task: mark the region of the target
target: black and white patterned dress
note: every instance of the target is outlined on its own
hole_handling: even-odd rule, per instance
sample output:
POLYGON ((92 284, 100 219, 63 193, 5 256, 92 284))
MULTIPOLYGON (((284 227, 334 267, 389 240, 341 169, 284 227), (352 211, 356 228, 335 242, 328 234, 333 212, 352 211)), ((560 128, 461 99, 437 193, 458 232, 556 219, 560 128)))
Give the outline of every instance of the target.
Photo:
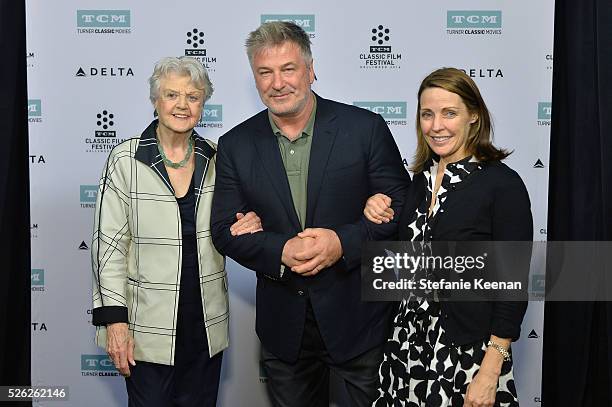
MULTIPOLYGON (((486 350, 488 338, 473 344, 460 346, 454 346, 441 325, 440 307, 438 302, 417 297, 412 294, 402 301, 395 319, 392 336, 386 343, 384 357, 379 369, 379 398, 373 403, 373 407, 391 406, 396 407, 463 407, 464 397, 468 385, 477 373, 486 350)), ((417 209, 415 220, 409 225, 411 241, 423 242, 423 248, 427 251, 429 225, 439 213, 444 211, 448 191, 452 185, 462 182, 474 171, 479 171, 483 167, 474 159, 469 157, 456 163, 447 165, 429 219, 427 215, 431 202, 438 166, 435 160, 428 170, 423 170, 427 186, 425 197, 417 209)), ((514 407, 519 406, 513 376, 512 361, 503 362, 498 384, 495 406, 506 407, 514 407)))

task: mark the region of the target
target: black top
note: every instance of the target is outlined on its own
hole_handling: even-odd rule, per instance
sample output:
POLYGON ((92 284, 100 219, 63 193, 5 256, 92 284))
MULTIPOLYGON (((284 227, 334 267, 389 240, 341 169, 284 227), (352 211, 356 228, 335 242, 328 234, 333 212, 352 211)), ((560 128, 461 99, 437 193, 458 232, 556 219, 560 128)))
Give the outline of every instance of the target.
POLYGON ((194 188, 193 177, 187 194, 180 198, 176 197, 178 204, 181 217, 182 237, 182 259, 181 280, 179 300, 179 304, 201 304, 201 299, 199 279, 197 249, 196 237, 195 216, 196 202, 194 188))
MULTIPOLYGON (((442 187, 447 190, 443 209, 430 219, 422 230, 426 235, 425 240, 436 241, 533 241, 533 224, 528 193, 520 177, 517 173, 501 162, 479 163, 479 168, 467 174, 461 182, 451 183, 449 177, 444 176, 442 187)), ((528 302, 503 302, 440 302, 443 327, 453 342, 458 345, 468 344, 486 338, 492 334, 502 338, 519 339, 520 327, 528 302)), ((431 202, 427 194, 427 180, 423 172, 415 175, 399 221, 399 240, 411 240, 414 236, 414 228, 418 207, 423 208, 423 201, 431 202)), ((453 167, 463 162, 447 165, 447 170, 453 171, 453 167)))
POLYGON ((194 182, 193 176, 188 190, 185 196, 175 198, 178 202, 181 218, 182 235, 195 235, 196 231, 195 216, 196 202, 194 188, 194 182))

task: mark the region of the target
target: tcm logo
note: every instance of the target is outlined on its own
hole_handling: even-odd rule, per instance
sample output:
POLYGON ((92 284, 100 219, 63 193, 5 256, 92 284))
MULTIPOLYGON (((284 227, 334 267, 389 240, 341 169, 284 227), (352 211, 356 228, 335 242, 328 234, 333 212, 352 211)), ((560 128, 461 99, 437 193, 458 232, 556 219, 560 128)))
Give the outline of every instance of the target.
POLYGON ((200 119, 196 127, 221 128, 223 127, 222 121, 223 119, 223 109, 222 105, 209 104, 211 105, 205 105, 200 119))
POLYGON ((447 28, 493 28, 502 29, 502 12, 499 10, 447 10, 447 28))
POLYGON ((45 280, 44 277, 44 269, 31 269, 31 286, 33 290, 34 288, 35 287, 44 287, 45 280))
POLYGON ((28 117, 42 117, 41 104, 41 100, 39 99, 31 99, 29 100, 28 101, 28 117))
POLYGON ((204 32, 203 32, 196 28, 194 28, 185 35, 187 36, 186 43, 190 48, 185 50, 185 56, 201 57, 205 57, 207 55, 204 46, 204 32))
POLYGON ((271 22, 276 21, 287 21, 292 22, 301 27, 305 32, 310 33, 314 33, 315 29, 315 15, 311 14, 298 15, 288 14, 262 14, 261 17, 261 23, 271 22))
POLYGON ((95 137, 116 137, 116 131, 113 130, 114 123, 114 114, 109 112, 108 110, 104 110, 96 115, 97 120, 96 123, 99 129, 95 131, 95 137))
POLYGON ((205 105, 202 114, 202 120, 208 122, 218 122, 222 121, 222 105, 205 105))
POLYGON ((356 102, 353 102, 353 105, 369 110, 375 113, 379 114, 385 119, 397 120, 398 119, 406 119, 406 114, 407 106, 406 102, 375 102, 360 101, 356 102))
POLYGON ((107 355, 103 355, 81 354, 81 371, 116 371, 115 367, 111 359, 107 355))
POLYGON ((77 27, 82 28, 129 28, 131 23, 131 17, 130 10, 77 10, 77 27))
POLYGON ((98 186, 96 185, 80 185, 80 200, 82 204, 89 203, 95 203, 96 201, 98 190, 98 186))
POLYGON ((539 102, 538 105, 538 120, 551 120, 552 108, 552 103, 550 102, 539 102))

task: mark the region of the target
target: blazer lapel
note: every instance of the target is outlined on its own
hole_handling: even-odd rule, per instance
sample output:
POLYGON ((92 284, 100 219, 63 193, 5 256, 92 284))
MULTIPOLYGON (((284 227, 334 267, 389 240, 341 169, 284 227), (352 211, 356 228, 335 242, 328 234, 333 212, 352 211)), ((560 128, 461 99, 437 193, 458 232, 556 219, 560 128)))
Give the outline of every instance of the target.
POLYGON ((289 219, 296 230, 301 230, 301 226, 295 208, 292 198, 291 192, 287 177, 285 168, 280 155, 280 151, 276 137, 273 133, 268 121, 267 110, 262 113, 262 122, 258 132, 253 139, 255 147, 261 159, 262 165, 267 173, 275 191, 286 210, 289 219))
POLYGON ((163 161, 157 147, 156 136, 156 131, 158 120, 156 119, 145 129, 141 135, 138 147, 135 155, 135 159, 152 168, 153 171, 157 173, 164 182, 173 195, 175 194, 163 161))
POLYGON ((317 110, 315 118, 314 131, 311 147, 308 175, 307 188, 307 206, 306 227, 311 227, 318 198, 326 169, 338 130, 335 124, 336 115, 329 107, 328 102, 317 95, 317 110))

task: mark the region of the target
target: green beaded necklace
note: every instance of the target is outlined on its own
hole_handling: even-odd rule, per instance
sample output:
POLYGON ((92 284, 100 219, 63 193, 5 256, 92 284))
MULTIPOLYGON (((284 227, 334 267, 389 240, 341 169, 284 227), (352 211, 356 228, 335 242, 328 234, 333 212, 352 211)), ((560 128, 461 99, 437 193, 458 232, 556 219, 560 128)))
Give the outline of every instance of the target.
POLYGON ((165 165, 172 168, 176 169, 181 168, 185 166, 189 160, 193 151, 193 146, 194 144, 192 135, 190 136, 188 142, 188 148, 184 159, 176 163, 168 159, 164 153, 163 148, 160 144, 157 138, 157 144, 158 150, 162 158, 165 165))

